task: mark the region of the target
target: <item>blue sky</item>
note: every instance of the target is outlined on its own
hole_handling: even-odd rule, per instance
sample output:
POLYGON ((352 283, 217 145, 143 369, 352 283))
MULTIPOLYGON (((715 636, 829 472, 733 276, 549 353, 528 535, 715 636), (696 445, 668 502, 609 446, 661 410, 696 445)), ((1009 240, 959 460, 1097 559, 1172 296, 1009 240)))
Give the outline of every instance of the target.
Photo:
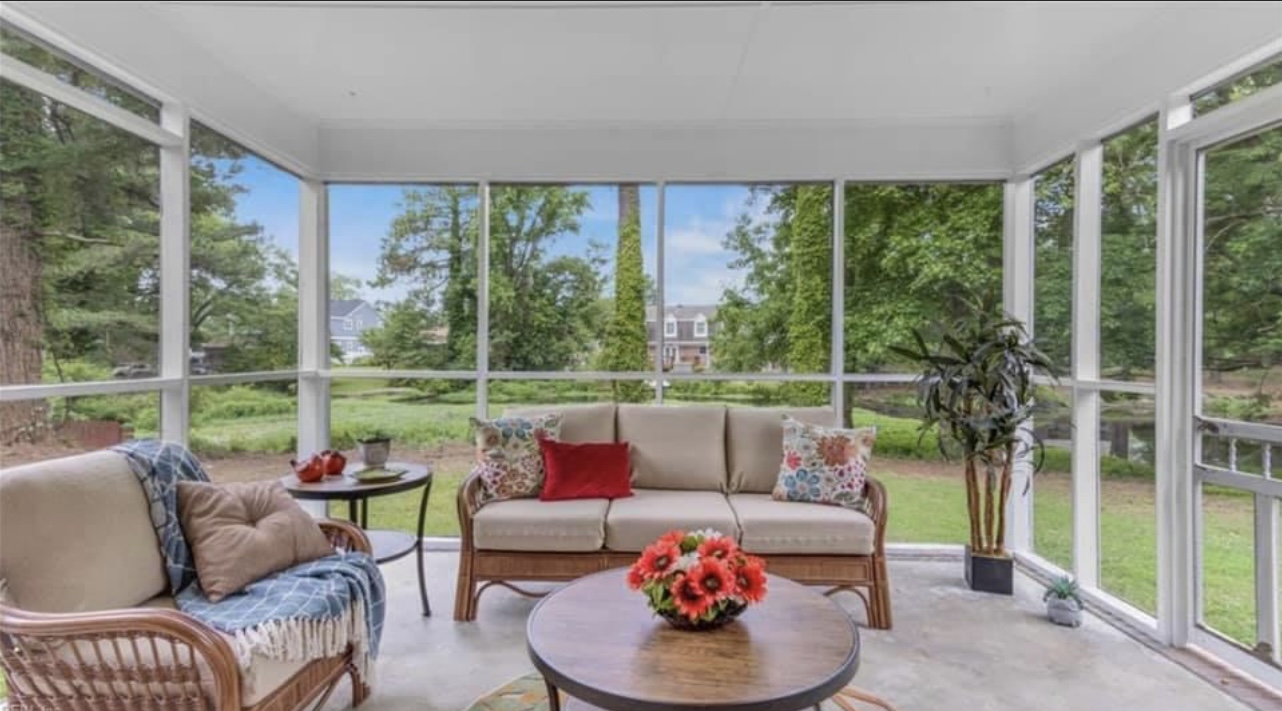
MULTIPOLYGON (((666 275, 665 302, 669 304, 716 304, 724 287, 739 284, 742 277, 727 266, 732 255, 721 247, 722 239, 746 204, 749 190, 743 185, 673 185, 666 188, 666 275)), ((331 271, 362 279, 364 299, 392 301, 403 296, 407 287, 373 288, 366 283, 376 276, 380 242, 393 219, 400 213, 400 202, 405 186, 399 185, 333 185, 329 191, 331 271)), ((236 180, 247 190, 237 197, 237 219, 260 223, 271 240, 296 257, 299 201, 297 179, 263 161, 249 157, 236 180)), ((589 193, 590 207, 581 217, 579 233, 558 235, 549 247, 549 254, 586 254, 589 239, 606 244, 606 256, 612 260, 617 236, 617 190, 609 186, 575 186, 589 193)), ((642 234, 646 273, 655 278, 657 203, 657 190, 652 186, 641 187, 642 234)))

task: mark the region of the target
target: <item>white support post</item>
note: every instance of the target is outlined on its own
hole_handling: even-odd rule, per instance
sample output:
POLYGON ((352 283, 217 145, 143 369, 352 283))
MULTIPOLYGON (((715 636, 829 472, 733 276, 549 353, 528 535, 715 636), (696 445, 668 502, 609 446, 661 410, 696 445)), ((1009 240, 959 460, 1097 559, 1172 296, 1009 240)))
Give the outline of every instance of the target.
POLYGON ((665 340, 664 326, 665 256, 666 182, 660 180, 657 184, 656 270, 655 326, 654 324, 656 349, 654 357, 655 389, 655 404, 663 405, 665 373, 663 368, 665 340))
POLYGON ((476 362, 476 417, 488 420, 489 333, 490 261, 491 196, 491 187, 489 181, 483 181, 478 185, 479 197, 480 221, 478 252, 477 327, 476 362))
POLYGON ((1083 383, 1095 384, 1099 379, 1100 288, 1102 213, 1102 145, 1098 140, 1081 144, 1075 153, 1074 209, 1072 369, 1073 375, 1073 459, 1072 470, 1073 572, 1080 584, 1088 588, 1099 588, 1099 461, 1100 393, 1097 387, 1082 387, 1083 383))
MULTIPOLYGON (((297 456, 301 457, 328 448, 330 429, 330 380, 320 373, 329 369, 328 290, 328 210, 326 185, 319 180, 299 179, 299 204, 298 333, 297 428, 297 456)), ((328 515, 326 503, 317 501, 304 501, 299 504, 313 516, 322 517, 328 515)))
POLYGON ((844 394, 845 388, 842 378, 845 363, 844 344, 844 286, 845 268, 844 251, 845 233, 844 229, 845 215, 845 180, 837 179, 833 184, 832 221, 833 244, 832 250, 831 357, 832 389, 831 404, 836 417, 835 425, 841 427, 846 426, 844 394))
POLYGON ((1167 133, 1192 119, 1191 107, 1186 96, 1172 98, 1159 117, 1157 232, 1157 322, 1155 442, 1158 571, 1157 614, 1159 639, 1178 648, 1188 644, 1196 618, 1196 495, 1193 469, 1195 440, 1193 425, 1198 400, 1197 291, 1201 285, 1196 258, 1197 243, 1195 222, 1197 167, 1192 151, 1170 139, 1167 133))
POLYGON ((298 384, 298 455, 302 456, 327 448, 329 443, 329 380, 320 374, 329 368, 328 301, 328 240, 327 195, 325 183, 317 180, 305 179, 300 181, 298 300, 299 373, 298 384))
POLYGON ((1255 535, 1255 601, 1258 648, 1261 652, 1267 651, 1270 661, 1277 665, 1282 654, 1280 647, 1278 584, 1279 553, 1278 544, 1279 525, 1277 508, 1278 498, 1256 492, 1254 497, 1255 535))
POLYGON ((161 108, 161 128, 183 137, 177 144, 160 147, 160 295, 159 372, 162 378, 177 379, 173 384, 166 385, 161 392, 160 435, 165 440, 186 444, 188 435, 190 390, 189 380, 190 342, 189 324, 190 254, 189 222, 190 202, 189 116, 186 106, 166 102, 161 108))
MULTIPOLYGON (((1034 180, 1028 177, 1018 177, 1004 184, 1003 261, 1003 296, 1004 308, 1009 315, 1027 324, 1031 336, 1033 327, 1033 279, 1034 275, 1033 236, 1034 180)), ((1007 506, 1007 543, 1011 551, 1030 551, 1032 547, 1032 484, 1033 454, 1030 447, 1022 447, 1013 470, 1012 493, 1007 506)), ((1031 422, 1023 428, 1024 441, 1031 444, 1031 422)))

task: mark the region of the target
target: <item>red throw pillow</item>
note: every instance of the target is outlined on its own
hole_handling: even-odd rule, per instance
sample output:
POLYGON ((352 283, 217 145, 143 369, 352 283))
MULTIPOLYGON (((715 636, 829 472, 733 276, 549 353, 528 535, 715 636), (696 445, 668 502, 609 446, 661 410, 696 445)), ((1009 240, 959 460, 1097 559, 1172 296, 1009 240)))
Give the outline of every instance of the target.
POLYGON ((595 498, 623 498, 632 496, 629 451, 629 443, 568 443, 547 439, 539 439, 546 475, 539 498, 543 501, 595 498))

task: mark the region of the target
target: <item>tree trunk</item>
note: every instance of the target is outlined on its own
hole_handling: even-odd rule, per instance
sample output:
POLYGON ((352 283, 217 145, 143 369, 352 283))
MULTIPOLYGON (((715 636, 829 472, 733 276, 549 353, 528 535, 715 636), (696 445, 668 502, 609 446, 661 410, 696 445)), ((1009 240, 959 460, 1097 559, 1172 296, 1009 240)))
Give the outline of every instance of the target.
POLYGON ((975 458, 967 456, 965 463, 965 478, 970 528, 970 545, 973 552, 981 553, 981 525, 979 487, 975 458))
POLYGON ((1000 485, 1000 497, 998 502, 997 519, 997 535, 995 549, 995 555, 1005 555, 1006 517, 1006 510, 1012 483, 1012 470, 1014 462, 1014 444, 1008 446, 1004 454, 1000 485))
POLYGON ((628 220, 634 216, 639 216, 639 183, 621 183, 618 187, 618 222, 620 226, 626 224, 628 220))
MULTIPOLYGON (((0 385, 25 385, 41 383, 42 325, 40 306, 42 286, 42 263, 35 248, 36 238, 32 233, 33 223, 30 205, 20 198, 6 201, 4 219, 0 223, 0 385)), ((36 441, 44 436, 47 427, 46 404, 43 400, 0 403, 0 444, 8 444, 20 440, 36 441)))
POLYGON ((996 521, 994 507, 996 496, 996 477, 991 460, 985 460, 984 510, 984 517, 983 554, 992 556, 995 552, 996 533, 994 528, 996 521))

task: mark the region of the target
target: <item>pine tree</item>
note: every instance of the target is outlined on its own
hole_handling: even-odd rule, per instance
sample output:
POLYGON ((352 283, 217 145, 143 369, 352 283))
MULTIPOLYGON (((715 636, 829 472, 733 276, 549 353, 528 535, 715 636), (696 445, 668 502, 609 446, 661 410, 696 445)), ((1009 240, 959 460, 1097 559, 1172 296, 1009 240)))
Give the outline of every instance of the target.
MULTIPOLYGON (((619 188, 619 233, 616 256, 614 312, 607 331, 603 362, 605 369, 613 371, 642 371, 647 369, 647 340, 645 326, 646 281, 644 273, 640 226, 639 187, 635 184, 621 184, 619 188)), ((613 385, 615 401, 640 402, 649 397, 642 383, 615 381, 613 385)))

